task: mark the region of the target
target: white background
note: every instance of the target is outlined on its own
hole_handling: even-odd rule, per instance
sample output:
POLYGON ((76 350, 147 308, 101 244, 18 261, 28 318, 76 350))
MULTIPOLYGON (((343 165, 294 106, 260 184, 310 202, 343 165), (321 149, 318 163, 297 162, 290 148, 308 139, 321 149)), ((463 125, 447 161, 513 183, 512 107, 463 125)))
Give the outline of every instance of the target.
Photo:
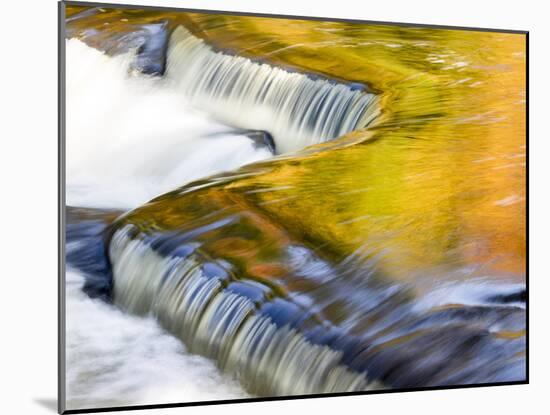
MULTIPOLYGON (((0 122, 0 307, 0 339, 1 413, 47 414, 54 412, 57 376, 57 281, 57 95, 57 5, 55 0, 9 0, 0 5, 0 73, 2 107, 0 122)), ((140 4, 313 16, 530 30, 530 208, 531 382, 529 386, 520 386, 304 400, 159 410, 139 413, 231 414, 286 413, 347 413, 467 414, 490 413, 502 414, 543 413, 550 396, 548 376, 550 297, 550 277, 547 272, 550 255, 547 248, 548 224, 548 162, 550 106, 548 102, 549 50, 548 28, 550 15, 544 1, 418 0, 330 0, 326 1, 298 0, 274 0, 261 2, 253 0, 132 0, 140 4)))

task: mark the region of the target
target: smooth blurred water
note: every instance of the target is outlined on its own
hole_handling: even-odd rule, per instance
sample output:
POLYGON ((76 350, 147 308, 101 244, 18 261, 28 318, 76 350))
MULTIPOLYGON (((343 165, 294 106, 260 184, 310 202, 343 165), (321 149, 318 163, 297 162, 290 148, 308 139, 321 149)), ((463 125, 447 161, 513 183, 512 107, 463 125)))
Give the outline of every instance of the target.
MULTIPOLYGON (((212 358, 220 369, 237 377, 248 391, 261 395, 357 390, 373 387, 419 387, 524 380, 526 369, 526 233, 525 39, 520 35, 483 32, 165 12, 100 10, 71 22, 71 33, 91 46, 109 52, 102 56, 77 43, 79 50, 102 61, 96 68, 110 68, 92 90, 93 104, 77 111, 89 124, 78 122, 71 132, 80 137, 69 177, 69 195, 77 203, 130 207, 170 190, 116 220, 109 229, 108 257, 114 267, 112 300, 122 309, 140 315, 152 315, 193 352, 212 358), (306 116, 319 85, 309 80, 330 78, 335 101, 346 102, 357 95, 357 84, 374 94, 380 113, 370 128, 346 129, 333 141, 274 158, 250 148, 240 137, 225 136, 218 148, 203 133, 221 127, 204 113, 247 128, 267 129, 281 148, 293 150, 331 138, 320 133, 333 120, 306 116), (119 44, 133 29, 135 25, 165 22, 172 31, 183 24, 188 29, 178 42, 201 47, 171 51, 166 79, 127 76, 129 54, 119 44), (301 89, 287 90, 272 108, 258 91, 275 80, 285 86, 291 77, 301 89), (178 124, 195 126, 197 141, 181 141, 178 124), (234 148, 249 156, 223 164, 234 148), (188 99, 201 107, 202 112, 190 111, 188 99), (203 64, 204 73, 192 66, 194 57, 203 64), (109 120, 97 136, 98 119, 109 120), (106 103, 101 100, 111 90, 117 92, 106 103), (220 163, 227 172, 212 176, 220 163), (294 137, 308 137, 294 148, 294 137), (127 97, 111 110, 117 96, 127 97), (287 96, 300 96, 287 107, 287 96), (101 89, 115 79, 115 88, 101 89), (166 121, 168 132, 158 140, 166 121), (205 39, 209 47, 189 35, 205 39)), ((97 70, 77 82, 74 91, 94 77, 97 70)))

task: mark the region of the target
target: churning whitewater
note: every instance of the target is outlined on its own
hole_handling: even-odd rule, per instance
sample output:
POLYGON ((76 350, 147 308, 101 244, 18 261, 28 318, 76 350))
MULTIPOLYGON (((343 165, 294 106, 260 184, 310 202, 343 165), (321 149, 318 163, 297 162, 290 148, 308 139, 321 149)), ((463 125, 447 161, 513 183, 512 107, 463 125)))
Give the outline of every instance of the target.
POLYGON ((181 93, 174 92, 168 80, 128 72, 135 57, 134 52, 111 57, 86 45, 77 39, 69 39, 67 43, 67 83, 66 204, 72 206, 134 208, 160 194, 164 193, 193 180, 271 157, 272 153, 267 146, 258 145, 242 132, 214 120, 207 114, 192 107, 181 93))
POLYGON ((71 409, 125 405, 131 402, 135 404, 152 404, 161 400, 167 403, 188 400, 207 400, 240 398, 248 396, 235 380, 221 374, 212 362, 202 357, 189 354, 181 342, 164 331, 153 318, 132 316, 103 301, 90 298, 82 292, 84 276, 75 270, 68 270, 66 279, 67 335, 66 353, 67 407, 71 409))

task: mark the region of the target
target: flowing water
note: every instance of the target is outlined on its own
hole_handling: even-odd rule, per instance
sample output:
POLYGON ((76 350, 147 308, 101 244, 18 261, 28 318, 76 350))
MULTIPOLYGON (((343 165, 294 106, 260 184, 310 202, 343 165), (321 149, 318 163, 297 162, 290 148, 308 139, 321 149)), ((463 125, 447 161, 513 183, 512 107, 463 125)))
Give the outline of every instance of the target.
POLYGON ((525 263, 525 38, 513 34, 182 13, 76 8, 69 9, 67 51, 67 202, 87 209, 69 209, 67 263, 79 270, 68 273, 68 403, 71 408, 101 404, 136 404, 144 401, 223 399, 240 396, 268 396, 514 381, 525 379, 526 274, 525 263), (95 336, 103 324, 103 315, 109 336, 95 336), (158 373, 150 371, 161 354, 158 373))
POLYGON ((178 86, 185 95, 192 96, 195 103, 230 123, 254 129, 267 130, 273 135, 278 152, 286 152, 333 139, 356 129, 368 127, 378 113, 374 94, 363 91, 360 85, 331 82, 326 79, 314 79, 310 76, 293 72, 246 58, 215 51, 201 40, 180 25, 172 32, 168 54, 168 78, 176 78, 178 86))
POLYGON ((85 278, 76 271, 70 269, 67 273, 67 329, 68 333, 66 355, 69 408, 84 408, 118 406, 132 404, 177 403, 184 398, 192 401, 242 398, 248 396, 234 380, 222 376, 211 361, 188 353, 180 342, 162 330, 153 318, 142 319, 131 316, 102 301, 91 299, 81 291, 85 278))
POLYGON ((138 206, 153 197, 189 181, 270 157, 272 152, 265 146, 258 146, 241 131, 213 120, 211 116, 194 108, 175 91, 171 83, 154 78, 128 77, 127 73, 136 54, 130 52, 114 57, 109 57, 76 39, 67 41, 67 204, 73 206, 116 207, 130 208, 138 206))

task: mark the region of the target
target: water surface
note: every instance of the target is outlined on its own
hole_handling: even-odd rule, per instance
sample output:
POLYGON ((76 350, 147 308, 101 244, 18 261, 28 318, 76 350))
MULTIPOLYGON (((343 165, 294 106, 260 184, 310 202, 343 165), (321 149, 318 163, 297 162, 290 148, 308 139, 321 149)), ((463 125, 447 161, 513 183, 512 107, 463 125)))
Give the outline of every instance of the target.
MULTIPOLYGON (((182 13, 73 8, 68 12, 68 51, 95 57, 94 75, 84 71, 81 84, 97 78, 94 106, 73 106, 75 113, 93 125, 100 119, 110 121, 97 131, 72 121, 70 100, 68 110, 68 173, 68 191, 78 206, 136 208, 117 218, 109 228, 106 251, 114 272, 110 300, 123 311, 155 319, 194 353, 208 357, 232 381, 237 380, 248 393, 261 396, 517 381, 525 379, 526 189, 526 143, 525 36, 516 34, 182 13), (164 63, 149 73, 135 61, 136 47, 151 25, 163 25, 170 34, 164 63), (248 131, 271 139, 275 147, 253 144, 248 131), (269 99, 269 84, 277 83, 280 95, 269 99), (113 86, 119 87, 105 104, 100 97, 113 86), (113 109, 108 115, 96 115, 107 107, 113 109)), ((181 401, 201 399, 182 392, 181 401)))

